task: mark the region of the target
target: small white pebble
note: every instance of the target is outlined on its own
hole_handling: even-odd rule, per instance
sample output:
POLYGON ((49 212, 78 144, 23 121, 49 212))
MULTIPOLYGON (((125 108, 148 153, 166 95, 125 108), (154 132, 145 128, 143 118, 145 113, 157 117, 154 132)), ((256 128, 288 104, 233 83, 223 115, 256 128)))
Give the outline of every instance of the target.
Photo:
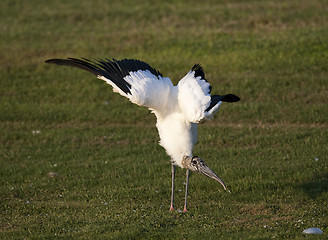
POLYGON ((319 228, 309 228, 307 229, 306 229, 301 233, 306 234, 323 234, 323 231, 319 228))
POLYGON ((319 161, 319 158, 315 157, 314 160, 314 161, 318 162, 316 161, 319 161))
POLYGON ((32 133, 33 135, 40 134, 41 131, 39 130, 33 130, 32 133))
POLYGON ((58 174, 54 172, 48 172, 48 176, 54 178, 52 177, 57 177, 58 174))

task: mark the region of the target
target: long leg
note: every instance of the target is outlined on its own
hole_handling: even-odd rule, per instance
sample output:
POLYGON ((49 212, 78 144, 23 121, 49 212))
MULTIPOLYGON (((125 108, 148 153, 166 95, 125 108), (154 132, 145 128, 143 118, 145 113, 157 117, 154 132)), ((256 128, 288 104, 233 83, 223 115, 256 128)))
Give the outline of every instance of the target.
POLYGON ((172 162, 171 164, 172 178, 172 184, 171 199, 171 203, 169 211, 174 211, 174 188, 175 172, 175 166, 172 162))
POLYGON ((185 196, 185 200, 183 212, 187 212, 187 201, 188 191, 188 187, 189 179, 190 171, 188 168, 186 171, 186 183, 185 196))

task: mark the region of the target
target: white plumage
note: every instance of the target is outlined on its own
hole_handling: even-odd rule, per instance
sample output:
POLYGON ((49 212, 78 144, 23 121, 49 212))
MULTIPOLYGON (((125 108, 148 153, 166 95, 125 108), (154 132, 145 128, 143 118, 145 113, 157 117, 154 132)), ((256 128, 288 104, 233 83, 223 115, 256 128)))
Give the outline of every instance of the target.
POLYGON ((205 118, 205 110, 209 107, 211 100, 211 96, 209 92, 210 84, 206 80, 201 78, 201 76, 195 76, 195 71, 190 71, 187 75, 180 80, 178 84, 178 102, 183 114, 186 121, 197 123, 205 118))
POLYGON ((67 59, 50 59, 45 62, 76 67, 89 71, 112 86, 114 91, 129 99, 132 103, 149 108, 156 115, 157 121, 156 126, 158 130, 160 138, 159 144, 163 147, 171 158, 172 164, 172 194, 170 210, 173 210, 173 204, 175 165, 187 169, 187 181, 184 211, 187 211, 187 192, 189 176, 189 170, 197 171, 218 181, 225 187, 223 182, 205 163, 202 159, 193 156, 192 149, 197 140, 197 123, 205 119, 211 118, 223 101, 228 102, 234 102, 239 101, 238 97, 232 94, 224 95, 211 95, 211 87, 205 78, 203 70, 201 66, 197 64, 174 86, 168 77, 163 77, 160 72, 150 67, 148 64, 138 60, 127 59, 119 61, 106 59, 106 60, 91 61, 87 59, 80 59, 71 58, 67 59))

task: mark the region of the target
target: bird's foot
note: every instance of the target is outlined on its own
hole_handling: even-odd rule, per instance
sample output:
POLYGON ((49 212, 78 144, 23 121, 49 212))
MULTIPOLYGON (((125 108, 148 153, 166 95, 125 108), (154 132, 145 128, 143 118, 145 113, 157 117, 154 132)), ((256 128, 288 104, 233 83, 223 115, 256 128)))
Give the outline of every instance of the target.
POLYGON ((175 210, 173 206, 170 206, 169 212, 170 210, 170 212, 175 210))
POLYGON ((187 208, 185 207, 183 210, 184 213, 188 212, 187 208))

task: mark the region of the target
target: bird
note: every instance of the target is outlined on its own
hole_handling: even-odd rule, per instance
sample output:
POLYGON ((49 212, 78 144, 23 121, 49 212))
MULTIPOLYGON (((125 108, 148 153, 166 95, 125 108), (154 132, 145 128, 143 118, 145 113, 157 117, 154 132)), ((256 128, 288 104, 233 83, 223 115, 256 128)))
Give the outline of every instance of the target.
POLYGON ((46 63, 74 67, 90 72, 100 79, 111 85, 114 91, 127 98, 133 103, 148 108, 156 117, 156 125, 159 135, 159 143, 166 151, 171 160, 171 174, 172 179, 171 192, 171 201, 169 211, 174 211, 174 187, 176 166, 186 169, 185 195, 183 212, 187 212, 187 202, 190 171, 199 173, 213 179, 221 184, 226 191, 227 187, 220 177, 207 165, 203 159, 193 154, 193 148, 197 140, 197 125, 207 119, 212 119, 214 114, 218 111, 220 105, 224 102, 237 102, 241 99, 234 94, 216 95, 211 94, 212 88, 209 83, 205 78, 203 67, 198 63, 194 65, 188 73, 175 85, 174 85, 169 77, 164 77, 161 72, 153 68, 145 62, 137 59, 125 59, 119 60, 106 58, 102 59, 72 58, 54 58, 45 61, 46 63))

